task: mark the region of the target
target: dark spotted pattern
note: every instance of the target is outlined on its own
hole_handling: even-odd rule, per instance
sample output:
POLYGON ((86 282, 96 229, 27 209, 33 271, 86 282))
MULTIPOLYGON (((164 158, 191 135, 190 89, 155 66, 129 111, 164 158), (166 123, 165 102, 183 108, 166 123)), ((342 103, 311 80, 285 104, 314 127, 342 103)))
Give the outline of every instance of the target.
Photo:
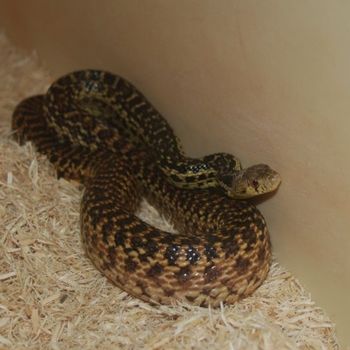
POLYGON ((191 276, 191 270, 189 266, 184 266, 186 267, 181 267, 179 271, 176 274, 177 280, 178 278, 179 283, 184 283, 190 280, 191 276))
POLYGON ((126 270, 128 272, 134 272, 138 266, 137 262, 135 262, 129 255, 125 262, 126 270))
POLYGON ((200 259, 200 255, 197 249, 191 246, 187 248, 187 252, 186 257, 190 264, 195 264, 200 259))
POLYGON ((207 245, 206 244, 204 253, 209 261, 210 261, 214 258, 218 257, 217 252, 216 254, 216 250, 213 246, 209 245, 207 245))
POLYGON ((214 264, 209 264, 205 269, 204 274, 205 282, 208 283, 215 281, 218 277, 219 277, 220 273, 218 270, 217 266, 214 264))
POLYGON ((148 273, 147 271, 148 276, 152 277, 159 276, 163 271, 163 267, 158 263, 157 263, 151 267, 148 271, 148 273))
POLYGON ((240 256, 236 260, 236 267, 238 271, 240 274, 245 273, 250 264, 250 263, 249 259, 244 258, 240 256))
POLYGON ((168 246, 167 247, 164 256, 166 258, 169 265, 175 265, 177 259, 179 255, 179 250, 180 250, 179 246, 172 244, 168 246))

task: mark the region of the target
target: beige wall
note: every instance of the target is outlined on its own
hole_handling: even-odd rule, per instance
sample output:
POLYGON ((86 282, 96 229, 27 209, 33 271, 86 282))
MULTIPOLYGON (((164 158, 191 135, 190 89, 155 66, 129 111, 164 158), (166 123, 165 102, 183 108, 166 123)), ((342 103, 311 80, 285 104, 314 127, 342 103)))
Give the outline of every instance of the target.
POLYGON ((138 86, 167 117, 183 141, 188 152, 194 156, 221 150, 237 154, 246 165, 265 161, 283 174, 283 185, 277 195, 261 206, 270 226, 275 252, 281 262, 297 275, 338 324, 339 333, 344 341, 350 344, 349 335, 346 331, 350 321, 349 293, 350 289, 350 142, 349 138, 350 130, 350 2, 318 0, 302 1, 254 0, 167 0, 129 1, 103 0, 60 1, 36 0, 0 0, 0 27, 5 27, 10 37, 21 46, 36 50, 55 75, 79 68, 94 67, 111 70, 127 77, 138 86))

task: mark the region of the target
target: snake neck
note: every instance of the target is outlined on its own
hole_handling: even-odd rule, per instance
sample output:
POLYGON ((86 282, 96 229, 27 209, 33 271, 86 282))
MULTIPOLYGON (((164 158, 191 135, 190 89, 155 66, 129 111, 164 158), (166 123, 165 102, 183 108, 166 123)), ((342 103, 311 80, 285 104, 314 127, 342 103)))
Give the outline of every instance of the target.
POLYGON ((158 162, 160 168, 166 176, 169 182, 179 188, 188 189, 196 189, 216 187, 220 187, 220 183, 218 182, 218 178, 221 174, 234 173, 242 169, 240 161, 237 158, 230 154, 222 153, 216 153, 200 158, 192 158, 177 154, 173 156, 169 156, 161 157, 158 162))

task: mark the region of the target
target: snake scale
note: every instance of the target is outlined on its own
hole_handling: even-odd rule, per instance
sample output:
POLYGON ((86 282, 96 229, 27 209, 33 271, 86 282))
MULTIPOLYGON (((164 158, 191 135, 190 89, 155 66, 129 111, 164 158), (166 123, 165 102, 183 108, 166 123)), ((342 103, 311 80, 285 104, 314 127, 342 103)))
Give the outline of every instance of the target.
POLYGON ((196 159, 185 156, 179 142, 169 124, 134 86, 123 78, 103 71, 91 70, 81 70, 64 76, 53 83, 46 94, 29 97, 20 103, 13 113, 12 128, 19 144, 30 141, 36 146, 37 151, 46 155, 56 168, 58 176, 80 181, 84 186, 80 214, 82 241, 88 257, 103 274, 118 286, 133 296, 152 303, 172 304, 176 301, 184 301, 195 305, 216 307, 222 303, 232 304, 241 298, 249 295, 264 281, 269 269, 271 257, 271 245, 265 220, 257 208, 246 200, 236 200, 275 190, 281 181, 279 175, 264 164, 243 169, 238 159, 228 154, 220 153, 196 159), (141 220, 135 214, 143 197, 179 230, 174 234, 160 230, 141 220))

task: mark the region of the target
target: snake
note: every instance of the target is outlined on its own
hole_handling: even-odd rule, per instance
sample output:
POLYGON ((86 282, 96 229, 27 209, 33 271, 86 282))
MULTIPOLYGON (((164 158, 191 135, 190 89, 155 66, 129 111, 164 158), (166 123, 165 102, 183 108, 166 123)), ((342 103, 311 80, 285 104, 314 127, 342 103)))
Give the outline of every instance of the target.
POLYGON ((84 186, 80 208, 80 228, 83 246, 87 255, 98 270, 116 285, 131 295, 152 304, 174 304, 182 302, 205 307, 217 307, 222 304, 231 304, 252 294, 265 280, 271 264, 271 242, 265 219, 249 198, 276 190, 281 182, 279 174, 266 165, 260 164, 244 169, 237 157, 227 153, 217 153, 198 158, 187 157, 171 126, 136 87, 120 76, 101 70, 86 69, 67 74, 55 81, 45 94, 28 97, 17 105, 12 116, 13 135, 19 143, 32 142, 38 151, 46 156, 56 169, 58 177, 79 181, 84 186), (143 198, 156 208, 160 214, 173 225, 177 232, 173 233, 159 229, 140 219, 136 214, 143 198))

